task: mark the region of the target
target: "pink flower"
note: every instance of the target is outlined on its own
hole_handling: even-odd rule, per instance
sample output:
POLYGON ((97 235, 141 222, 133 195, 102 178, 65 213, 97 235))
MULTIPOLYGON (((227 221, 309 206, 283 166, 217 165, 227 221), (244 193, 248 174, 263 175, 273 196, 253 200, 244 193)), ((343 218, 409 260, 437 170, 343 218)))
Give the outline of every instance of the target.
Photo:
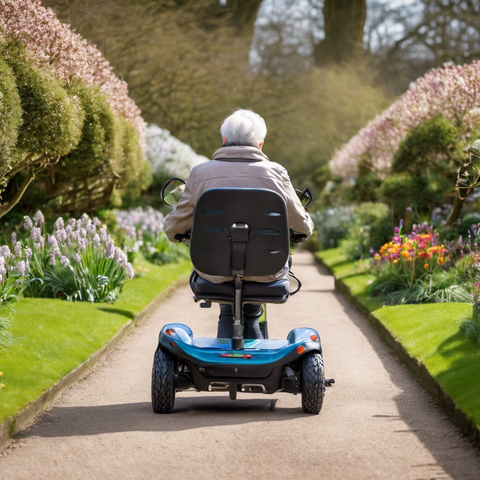
POLYGON ((35 57, 38 61, 53 69, 55 73, 60 79, 68 81, 76 75, 90 85, 98 85, 107 98, 113 110, 122 115, 135 127, 139 137, 141 148, 145 150, 145 125, 138 107, 128 94, 127 84, 115 75, 111 66, 98 49, 79 35, 73 32, 68 25, 60 23, 52 9, 41 6, 40 0, 0 0, 0 28, 8 37, 20 41, 35 57))

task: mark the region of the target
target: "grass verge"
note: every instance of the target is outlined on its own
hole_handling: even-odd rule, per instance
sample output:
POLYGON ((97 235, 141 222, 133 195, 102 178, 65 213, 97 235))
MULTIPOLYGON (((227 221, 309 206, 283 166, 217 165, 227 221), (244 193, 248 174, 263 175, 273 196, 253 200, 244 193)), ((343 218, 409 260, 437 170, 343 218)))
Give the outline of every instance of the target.
POLYGON ((0 390, 0 424, 13 415, 17 414, 27 405, 81 364, 104 345, 127 323, 137 315, 174 282, 191 271, 190 261, 185 262, 163 266, 150 265, 144 266, 140 276, 126 283, 122 293, 113 304, 95 304, 48 299, 24 298, 13 304, 14 311, 8 313, 4 310, 2 314, 8 317, 11 324, 9 331, 13 338, 13 344, 0 350, 0 370, 4 373, 0 378, 5 387, 0 390))
POLYGON ((465 336, 462 326, 463 321, 472 317, 472 305, 461 303, 438 303, 414 305, 402 305, 382 308, 379 298, 369 296, 373 293, 368 284, 373 277, 361 263, 350 261, 342 253, 340 248, 318 252, 316 256, 334 273, 337 281, 347 286, 351 295, 379 321, 402 346, 408 355, 424 366, 430 375, 453 400, 455 404, 476 426, 480 431, 480 370, 480 351, 476 341, 465 336))

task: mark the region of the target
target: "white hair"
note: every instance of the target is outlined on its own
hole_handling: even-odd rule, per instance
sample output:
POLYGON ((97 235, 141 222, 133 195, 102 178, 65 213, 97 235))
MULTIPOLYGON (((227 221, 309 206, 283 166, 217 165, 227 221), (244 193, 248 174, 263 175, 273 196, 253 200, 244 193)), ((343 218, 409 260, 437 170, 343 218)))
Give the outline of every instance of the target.
POLYGON ((263 142, 267 133, 267 129, 264 119, 259 115, 250 110, 239 109, 224 120, 221 126, 220 131, 221 135, 227 139, 225 146, 253 146, 258 148, 259 144, 263 142))

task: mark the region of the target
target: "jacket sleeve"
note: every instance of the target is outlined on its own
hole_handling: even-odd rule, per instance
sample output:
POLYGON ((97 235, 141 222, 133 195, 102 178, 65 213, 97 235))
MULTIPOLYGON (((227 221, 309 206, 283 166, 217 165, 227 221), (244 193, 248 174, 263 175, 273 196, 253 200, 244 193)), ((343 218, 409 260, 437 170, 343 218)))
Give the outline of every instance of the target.
POLYGON ((289 227, 296 233, 306 234, 308 239, 312 235, 314 227, 313 221, 301 203, 288 175, 285 169, 282 176, 284 190, 285 188, 289 227))
POLYGON ((194 205, 192 199, 192 192, 194 184, 194 171, 192 170, 178 204, 174 208, 172 212, 165 217, 163 229, 170 241, 177 242, 174 238, 176 234, 184 234, 192 227, 194 210, 194 205))

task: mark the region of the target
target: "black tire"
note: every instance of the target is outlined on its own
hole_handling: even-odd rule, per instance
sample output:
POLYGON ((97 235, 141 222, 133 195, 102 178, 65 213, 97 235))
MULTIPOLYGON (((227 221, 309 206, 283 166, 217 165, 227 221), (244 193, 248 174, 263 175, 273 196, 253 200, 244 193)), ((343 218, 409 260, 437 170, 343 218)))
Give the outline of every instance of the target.
POLYGON ((313 414, 319 414, 323 404, 323 400, 325 392, 325 385, 323 358, 319 353, 312 353, 304 354, 302 368, 302 404, 303 412, 313 414))
POLYGON ((175 392, 173 376, 173 361, 170 355, 159 348, 158 347, 155 353, 152 371, 152 377, 151 394, 153 411, 156 413, 169 413, 173 408, 175 400, 175 392))

